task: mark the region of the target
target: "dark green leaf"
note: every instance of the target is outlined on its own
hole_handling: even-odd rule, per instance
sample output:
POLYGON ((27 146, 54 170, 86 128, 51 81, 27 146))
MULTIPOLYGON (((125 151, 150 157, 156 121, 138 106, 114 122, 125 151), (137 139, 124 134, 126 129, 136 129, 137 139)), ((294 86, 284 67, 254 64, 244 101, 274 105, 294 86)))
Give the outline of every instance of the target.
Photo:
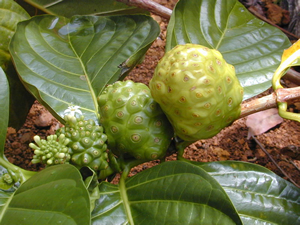
POLYGON ((110 183, 104 182, 102 182, 99 187, 100 191, 100 196, 99 200, 95 202, 95 207, 93 212, 92 213, 92 223, 93 225, 108 224, 113 224, 115 225, 124 224, 128 221, 125 210, 123 205, 119 187, 110 183))
POLYGON ((7 63, 10 62, 10 55, 8 49, 9 42, 15 31, 17 23, 24 20, 29 19, 30 17, 27 12, 14 1, 12 0, 1 0, 0 3, 0 57, 0 66, 4 69, 8 68, 7 67, 7 63))
POLYGON ((21 128, 23 125, 27 117, 29 111, 35 99, 34 98, 25 88, 19 78, 15 68, 13 64, 10 62, 6 71, 6 74, 9 82, 10 90, 9 88, 10 96, 9 117, 9 122, 8 126, 17 129, 21 128))
POLYGON ((101 195, 92 214, 92 220, 93 224, 124 224, 132 221, 136 224, 170 224, 174 225, 191 224, 242 224, 230 200, 218 183, 203 170, 189 163, 177 161, 163 163, 150 169, 144 171, 128 179, 123 187, 121 180, 119 187, 105 182, 100 185, 100 189, 101 195))
POLYGON ((90 1, 82 0, 63 0, 59 1, 55 0, 24 0, 32 5, 47 13, 61 16, 70 17, 76 15, 125 15, 141 13, 147 14, 147 11, 118 2, 114 0, 88 0, 90 1))
POLYGON ((4 0, 0 2, 0 62, 0 66, 5 69, 6 74, 9 81, 10 90, 10 107, 9 126, 19 129, 23 124, 26 118, 33 101, 33 99, 25 89, 19 79, 14 67, 11 62, 11 57, 8 49, 10 40, 14 33, 18 22, 25 20, 30 18, 26 11, 21 7, 13 0, 4 0))
POLYGON ((9 115, 9 87, 7 79, 5 74, 2 68, 0 66, 0 110, 1 114, 0 119, 0 157, 3 157, 4 153, 4 149, 6 137, 8 123, 9 115))
POLYGON ((271 82, 273 74, 279 65, 282 53, 284 49, 289 47, 290 43, 287 37, 278 29, 258 19, 254 16, 237 0, 180 0, 173 11, 167 31, 167 43, 166 50, 169 50, 178 44, 192 43, 202 45, 219 50, 223 55, 226 61, 235 66, 237 76, 244 88, 244 99, 247 99, 258 94, 271 87, 271 82))
POLYGON ((11 41, 10 50, 17 69, 28 90, 43 104, 48 106, 48 110, 63 117, 64 111, 71 105, 79 105, 86 119, 92 119, 96 121, 99 119, 97 98, 103 90, 107 84, 114 82, 120 78, 124 69, 118 66, 124 62, 131 62, 124 64, 126 73, 139 62, 159 33, 159 26, 151 17, 145 16, 118 16, 112 17, 78 16, 73 17, 70 21, 66 18, 53 16, 36 16, 30 20, 20 23, 14 36, 11 41))
POLYGON ((78 170, 73 166, 67 164, 50 167, 38 173, 22 184, 20 188, 15 193, 13 197, 7 206, 4 213, 0 216, 1 225, 16 224, 28 225, 37 224, 49 225, 58 224, 75 225, 80 224, 84 225, 90 223, 90 207, 89 196, 78 170))
POLYGON ((200 163, 192 163, 205 170, 220 183, 232 201, 239 213, 242 220, 245 225, 262 224, 300 224, 300 189, 289 182, 281 178, 269 170, 258 165, 242 162, 224 161, 222 162, 200 163))

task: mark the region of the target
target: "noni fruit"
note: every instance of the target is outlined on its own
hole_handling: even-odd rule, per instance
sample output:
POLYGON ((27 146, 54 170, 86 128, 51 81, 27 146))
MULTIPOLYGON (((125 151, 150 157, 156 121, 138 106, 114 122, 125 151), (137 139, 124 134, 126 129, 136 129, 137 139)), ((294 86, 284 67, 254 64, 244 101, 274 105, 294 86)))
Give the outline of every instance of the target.
POLYGON ((226 63, 219 51, 195 44, 186 44, 184 45, 178 45, 171 50, 167 52, 158 64, 149 85, 153 98, 158 102, 170 121, 174 128, 176 136, 186 141, 195 141, 201 139, 207 139, 217 134, 222 129, 230 124, 239 117, 241 110, 241 102, 243 98, 243 90, 235 74, 235 68, 231 65, 226 63))
POLYGON ((65 126, 56 131, 57 134, 64 134, 66 138, 70 140, 68 144, 72 151, 71 156, 70 162, 76 166, 80 168, 85 166, 89 167, 95 171, 103 170, 108 167, 108 155, 106 151, 107 147, 106 143, 107 137, 103 132, 103 127, 95 124, 95 121, 91 119, 87 120, 84 119, 84 115, 78 118, 72 115, 66 115, 64 118, 66 122, 65 126))
POLYGON ((135 83, 130 80, 125 81, 118 81, 111 85, 108 85, 106 88, 98 98, 100 116, 100 121, 108 138, 108 147, 116 156, 130 156, 139 159, 148 161, 157 159, 165 156, 167 150, 173 136, 173 130, 171 125, 159 105, 152 97, 149 89, 145 84, 139 83, 135 83))

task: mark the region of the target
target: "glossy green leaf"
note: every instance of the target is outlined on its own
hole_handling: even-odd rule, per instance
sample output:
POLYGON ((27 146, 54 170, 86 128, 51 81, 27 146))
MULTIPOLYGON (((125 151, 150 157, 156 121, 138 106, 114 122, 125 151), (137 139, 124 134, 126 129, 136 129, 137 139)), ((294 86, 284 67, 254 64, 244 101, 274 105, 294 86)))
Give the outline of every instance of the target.
POLYGON ((25 182, 14 194, 10 200, 6 202, 6 206, 0 216, 0 221, 1 225, 16 224, 28 225, 37 224, 49 225, 58 224, 74 225, 81 224, 90 224, 90 209, 89 196, 78 170, 73 166, 66 164, 60 165, 49 167, 38 173, 25 182))
MULTIPOLYGON (((4 210, 5 212, 6 206, 9 202, 13 196, 14 193, 13 192, 0 190, 0 212, 2 213, 4 210)), ((0 215, 1 217, 1 213, 0 215)))
POLYGON ((237 0, 180 0, 173 11, 167 31, 167 41, 166 50, 169 50, 178 44, 192 43, 206 46, 220 51, 227 62, 235 66, 237 76, 244 88, 244 99, 247 99, 258 94, 271 87, 271 82, 273 74, 280 63, 282 53, 284 49, 289 47, 290 43, 287 37, 278 29, 258 19, 254 16, 237 0))
POLYGON ((119 186, 104 182, 100 184, 100 189, 101 195, 92 214, 92 224, 141 224, 145 225, 150 224, 170 224, 174 225, 191 224, 242 224, 230 200, 218 183, 203 170, 189 163, 177 161, 166 162, 142 172, 128 179, 123 186, 121 180, 119 186))
POLYGON ((259 165, 242 162, 226 161, 221 162, 199 163, 194 163, 192 164, 197 165, 209 173, 212 177, 216 179, 224 189, 232 201, 245 225, 262 224, 281 224, 300 224, 300 189, 289 182, 281 178, 269 170, 259 165))
POLYGON ((5 74, 2 68, 0 66, 0 110, 1 114, 0 119, 0 157, 3 157, 4 153, 4 149, 6 137, 8 123, 9 115, 9 85, 5 74))
POLYGON ((29 19, 30 17, 27 12, 14 1, 12 0, 1 0, 0 3, 0 57, 0 66, 4 69, 8 68, 7 67, 7 63, 10 62, 11 57, 8 50, 9 42, 15 31, 17 23, 24 20, 29 19))
POLYGON ((141 13, 147 13, 146 11, 135 7, 129 6, 123 3, 118 2, 114 0, 88 0, 90 1, 82 0, 59 0, 61 1, 53 0, 25 0, 25 1, 43 11, 47 13, 61 16, 70 17, 76 15, 125 15, 141 13))
MULTIPOLYGON (((61 17, 47 15, 34 17, 30 20, 20 23, 10 45, 10 50, 18 72, 26 87, 42 104, 48 106, 48 110, 61 116, 62 117, 66 109, 71 105, 78 105, 86 119, 92 119, 96 121, 99 119, 97 98, 107 84, 114 82, 122 77, 139 62, 159 33, 159 26, 151 17, 139 15, 137 16, 115 16, 111 17, 79 16, 72 17, 71 20, 61 17)), ((58 116, 61 121, 63 120, 58 116)))

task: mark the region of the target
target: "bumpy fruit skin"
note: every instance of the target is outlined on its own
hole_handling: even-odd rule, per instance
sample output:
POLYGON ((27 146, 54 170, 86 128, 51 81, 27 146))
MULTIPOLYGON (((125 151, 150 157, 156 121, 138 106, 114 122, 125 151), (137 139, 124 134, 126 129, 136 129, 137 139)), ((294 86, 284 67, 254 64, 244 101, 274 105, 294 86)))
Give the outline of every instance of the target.
POLYGON ((142 160, 154 160, 164 156, 171 141, 173 134, 173 129, 171 125, 161 109, 158 103, 155 102, 150 93, 149 88, 144 84, 135 82, 128 80, 126 81, 118 81, 113 84, 106 87, 106 88, 98 98, 99 108, 101 117, 100 121, 104 128, 108 138, 108 148, 117 156, 124 156, 129 155, 142 160))
POLYGON ((174 128, 175 134, 185 141, 195 141, 201 139, 206 139, 214 136, 222 129, 230 124, 239 117, 241 110, 240 104, 243 98, 243 90, 236 76, 234 67, 226 62, 219 51, 195 44, 186 44, 184 45, 178 45, 171 50, 167 52, 157 65, 154 75, 150 82, 149 86, 153 97, 160 105, 163 110, 166 114, 174 128))
POLYGON ((104 170, 109 166, 107 161, 108 157, 106 150, 107 150, 106 140, 107 142, 107 136, 103 132, 103 127, 95 124, 95 121, 91 119, 86 121, 83 116, 78 118, 72 115, 68 115, 64 118, 66 122, 64 127, 60 128, 56 133, 59 134, 63 134, 70 140, 68 144, 72 151, 71 163, 80 168, 86 166, 88 166, 95 171, 104 170))

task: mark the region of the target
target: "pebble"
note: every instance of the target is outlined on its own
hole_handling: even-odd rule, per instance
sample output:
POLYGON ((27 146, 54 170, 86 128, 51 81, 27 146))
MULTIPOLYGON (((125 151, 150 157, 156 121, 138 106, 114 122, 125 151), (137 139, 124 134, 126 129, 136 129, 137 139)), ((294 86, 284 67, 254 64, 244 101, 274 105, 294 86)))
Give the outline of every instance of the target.
POLYGON ((53 122, 53 118, 54 118, 50 112, 46 111, 45 111, 41 113, 34 122, 35 126, 40 127, 47 127, 51 126, 53 122))
POLYGON ((31 132, 25 133, 21 136, 20 141, 22 143, 28 143, 32 141, 33 137, 35 134, 34 133, 30 131, 31 132))

